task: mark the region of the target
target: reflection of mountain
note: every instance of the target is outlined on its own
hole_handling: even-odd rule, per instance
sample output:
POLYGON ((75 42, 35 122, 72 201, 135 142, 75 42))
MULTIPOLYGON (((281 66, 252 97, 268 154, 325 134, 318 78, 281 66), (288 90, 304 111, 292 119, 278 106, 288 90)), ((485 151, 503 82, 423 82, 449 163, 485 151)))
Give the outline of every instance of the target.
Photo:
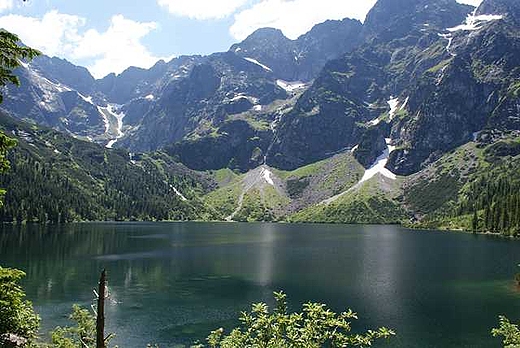
POLYGON ((24 286, 42 316, 43 332, 57 325, 69 324, 66 317, 73 302, 89 307, 101 268, 108 269, 109 289, 116 303, 109 301, 107 307, 107 331, 118 333, 113 343, 122 346, 141 346, 151 341, 167 346, 192 344, 196 340, 203 340, 211 330, 220 327, 235 328, 237 316, 254 302, 265 301, 272 305, 272 292, 282 289, 288 294, 290 311, 301 310, 301 304, 310 301, 326 302, 336 313, 350 308, 364 314, 356 328, 373 327, 392 321, 392 328, 401 333, 397 346, 413 346, 419 341, 432 346, 439 344, 448 348, 459 347, 463 344, 493 346, 494 339, 481 327, 489 322, 489 303, 499 310, 518 310, 520 305, 510 299, 514 296, 509 289, 510 265, 514 265, 518 254, 518 244, 490 238, 476 238, 466 234, 416 233, 394 226, 303 225, 292 224, 154 223, 100 223, 40 227, 35 225, 16 226, 4 225, 0 235, 0 264, 27 270, 24 286))

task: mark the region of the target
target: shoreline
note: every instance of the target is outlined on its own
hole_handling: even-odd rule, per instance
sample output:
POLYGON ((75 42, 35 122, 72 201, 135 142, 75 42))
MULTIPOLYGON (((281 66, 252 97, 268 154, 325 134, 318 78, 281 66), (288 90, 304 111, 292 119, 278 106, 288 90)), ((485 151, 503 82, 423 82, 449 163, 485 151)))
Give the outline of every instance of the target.
POLYGON ((350 225, 354 226, 365 225, 382 226, 386 225, 391 226, 399 226, 406 229, 418 231, 433 231, 453 233, 461 233, 497 237, 514 240, 520 240, 520 236, 512 236, 499 233, 495 233, 488 231, 473 232, 462 228, 455 228, 429 227, 392 222, 386 223, 338 223, 334 222, 306 221, 293 222, 287 221, 230 221, 220 220, 96 220, 94 221, 78 221, 62 223, 52 223, 48 222, 44 223, 23 221, 25 222, 0 222, 1 226, 14 226, 18 227, 27 226, 61 226, 77 224, 101 224, 105 223, 109 224, 148 223, 238 223, 255 224, 260 223, 283 224, 292 224, 296 225, 301 224, 319 224, 324 225, 328 224, 333 225, 350 225))

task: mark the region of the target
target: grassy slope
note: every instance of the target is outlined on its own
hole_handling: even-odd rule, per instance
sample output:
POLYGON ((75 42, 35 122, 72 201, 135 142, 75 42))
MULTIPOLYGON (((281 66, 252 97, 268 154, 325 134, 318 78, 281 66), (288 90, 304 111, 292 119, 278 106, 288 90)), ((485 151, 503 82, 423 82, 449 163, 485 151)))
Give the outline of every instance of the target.
POLYGON ((296 213, 289 217, 288 221, 295 222, 313 222, 336 223, 398 223, 407 218, 407 214, 403 208, 399 201, 400 194, 400 180, 393 181, 378 175, 358 186, 354 188, 330 204, 317 204, 296 213))
MULTIPOLYGON (((343 153, 322 161, 311 164, 292 171, 283 171, 272 169, 273 175, 277 178, 278 188, 263 184, 248 191, 243 195, 242 207, 233 218, 238 221, 277 221, 284 220, 293 213, 350 188, 359 180, 363 173, 363 169, 350 153, 343 153)), ((234 174, 230 176, 228 170, 212 171, 213 177, 219 182, 221 187, 205 196, 205 202, 221 212, 221 218, 231 215, 238 205, 248 174, 238 176, 234 174)))

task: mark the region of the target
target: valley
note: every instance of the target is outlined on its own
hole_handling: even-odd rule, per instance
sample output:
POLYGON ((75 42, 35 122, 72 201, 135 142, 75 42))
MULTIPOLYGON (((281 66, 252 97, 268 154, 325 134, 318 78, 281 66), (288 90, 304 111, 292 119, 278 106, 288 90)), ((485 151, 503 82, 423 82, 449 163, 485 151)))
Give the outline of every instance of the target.
MULTIPOLYGON (((3 222, 26 222, 112 220, 205 220, 363 223, 395 223, 436 228, 460 229, 516 235, 520 232, 518 197, 513 191, 501 191, 500 196, 512 203, 500 209, 497 196, 474 198, 468 191, 483 180, 483 174, 517 166, 520 111, 519 81, 520 33, 518 4, 512 0, 484 0, 478 9, 449 0, 403 0, 405 10, 396 12, 396 0, 378 0, 363 23, 356 20, 325 21, 293 41, 277 29, 261 28, 226 51, 204 56, 180 56, 168 61, 159 61, 150 69, 133 68, 95 80, 86 69, 59 58, 41 56, 15 70, 22 87, 5 87, 1 128, 18 141, 18 147, 9 155, 14 168, 0 179, 0 186, 7 188, 6 204, 0 211, 3 222), (22 198, 26 193, 13 187, 21 182, 38 183, 49 175, 53 178, 32 194, 58 202, 50 207, 40 204, 36 207, 22 198), (86 199, 70 200, 62 189, 86 199), (490 223, 492 210, 498 217, 490 223), (27 172, 26 165, 39 169, 27 172), (133 212, 123 212, 131 205, 133 212)), ((492 176, 490 186, 516 187, 516 176, 499 185, 492 176)))
POLYGON ((0 347, 43 347, 334 347, 339 346, 479 348, 520 345, 518 318, 520 291, 519 255, 520 219, 520 0, 481 0, 267 1, 159 1, 144 6, 141 2, 93 2, 0 2, 0 21, 7 30, 0 30, 0 347))

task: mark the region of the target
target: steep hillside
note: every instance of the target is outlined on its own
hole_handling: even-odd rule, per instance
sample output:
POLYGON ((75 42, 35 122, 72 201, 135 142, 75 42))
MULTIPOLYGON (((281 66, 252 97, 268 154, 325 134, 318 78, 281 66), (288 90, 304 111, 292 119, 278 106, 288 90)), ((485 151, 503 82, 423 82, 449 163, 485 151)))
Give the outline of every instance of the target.
POLYGON ((20 141, 9 183, 13 197, 7 197, 6 219, 49 219, 33 213, 45 205, 43 192, 75 192, 64 202, 52 206, 79 206, 71 197, 80 197, 89 209, 64 212, 66 219, 214 218, 232 220, 411 223, 423 226, 467 228, 513 234, 518 233, 517 160, 519 155, 520 107, 520 9, 518 0, 484 0, 478 9, 450 0, 378 0, 363 23, 349 19, 323 22, 294 41, 285 37, 279 29, 261 28, 227 51, 206 56, 186 56, 159 62, 150 69, 129 68, 121 74, 94 80, 86 70, 57 58, 42 57, 18 69, 23 88, 6 88, 4 108, 20 119, 58 130, 88 142, 9 120, 4 127, 20 141), (25 182, 38 188, 34 193, 23 191, 25 182), (22 197, 30 194, 39 196, 26 203, 22 197))
MULTIPOLYGON (((346 148, 352 148, 361 142, 366 132, 373 128, 381 128, 382 138, 390 137, 390 127, 407 114, 414 101, 407 90, 414 81, 429 69, 438 65, 449 53, 443 50, 445 40, 438 35, 446 28, 456 25, 464 21, 471 8, 449 0, 423 1, 414 0, 404 1, 379 0, 369 13, 363 28, 365 40, 360 47, 338 59, 329 61, 311 86, 298 101, 295 107, 281 122, 278 140, 273 147, 268 162, 272 166, 290 169, 327 157, 346 148)), ((374 146, 381 146, 381 143, 374 142, 374 146)), ((400 140, 392 135, 392 139, 400 140)))
POLYGON ((491 232, 517 236, 520 232, 520 203, 518 195, 520 156, 520 133, 516 131, 498 136, 497 140, 490 143, 486 140, 490 138, 487 133, 480 134, 475 140, 445 155, 421 172, 409 177, 404 185, 404 200, 408 209, 414 212, 416 221, 415 226, 432 228, 461 229, 478 232, 491 232))
POLYGON ((107 149, 95 144, 79 140, 55 131, 26 124, 2 114, 0 118, 0 126, 3 131, 18 141, 17 147, 8 154, 12 169, 0 177, 0 186, 7 189, 3 205, 0 209, 0 220, 4 222, 18 221, 61 222, 92 220, 177 220, 207 218, 212 215, 196 197, 214 185, 209 178, 189 170, 184 166, 174 162, 166 154, 156 153, 132 157, 127 151, 107 149))
POLYGON ((213 173, 220 187, 206 196, 204 200, 209 205, 220 212, 222 219, 240 221, 279 221, 284 220, 293 213, 322 201, 334 195, 339 194, 355 185, 363 175, 363 169, 356 161, 350 152, 346 152, 333 157, 298 169, 294 171, 281 171, 263 165, 242 175, 233 175, 227 170, 220 170, 213 173))

